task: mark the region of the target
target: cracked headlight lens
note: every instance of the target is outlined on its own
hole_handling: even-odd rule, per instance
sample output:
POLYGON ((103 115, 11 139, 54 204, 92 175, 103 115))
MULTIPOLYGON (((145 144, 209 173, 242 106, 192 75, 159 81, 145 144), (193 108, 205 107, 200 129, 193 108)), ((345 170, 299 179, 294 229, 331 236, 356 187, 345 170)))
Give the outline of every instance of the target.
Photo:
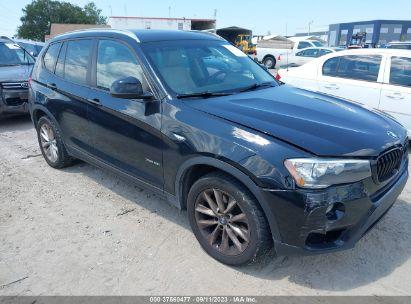
POLYGON ((332 159, 310 158, 302 158, 300 159, 289 159, 284 162, 285 166, 299 187, 316 189, 330 187, 328 186, 335 185, 356 182, 371 176, 371 168, 369 160, 358 160, 332 159))

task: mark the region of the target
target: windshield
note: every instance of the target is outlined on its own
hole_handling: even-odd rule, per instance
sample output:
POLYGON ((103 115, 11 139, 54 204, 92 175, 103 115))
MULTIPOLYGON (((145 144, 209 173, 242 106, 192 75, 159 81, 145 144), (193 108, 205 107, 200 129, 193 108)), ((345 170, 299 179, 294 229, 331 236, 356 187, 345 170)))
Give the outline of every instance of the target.
POLYGON ((312 41, 312 44, 314 44, 314 46, 319 47, 325 46, 320 42, 318 41, 312 41))
POLYGON ((34 60, 29 54, 16 44, 11 42, 0 42, 0 66, 26 65, 34 64, 34 60))
POLYGON ((185 94, 191 94, 207 92, 210 93, 233 93, 238 92, 250 86, 271 83, 273 86, 277 84, 273 76, 266 71, 258 64, 241 51, 226 42, 210 40, 193 40, 187 41, 181 40, 171 41, 152 42, 142 44, 143 50, 151 64, 168 88, 178 95, 185 94))

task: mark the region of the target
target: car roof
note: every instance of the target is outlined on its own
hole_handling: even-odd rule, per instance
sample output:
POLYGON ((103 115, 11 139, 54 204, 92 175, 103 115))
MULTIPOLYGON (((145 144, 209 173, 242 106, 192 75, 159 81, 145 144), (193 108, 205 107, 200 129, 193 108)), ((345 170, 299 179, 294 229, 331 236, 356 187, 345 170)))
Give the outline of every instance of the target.
POLYGON ((214 34, 205 32, 195 31, 164 30, 150 30, 138 29, 123 30, 115 29, 102 29, 97 28, 97 29, 80 30, 67 33, 57 36, 50 41, 56 41, 64 39, 88 37, 116 37, 127 36, 132 38, 141 43, 159 41, 182 40, 201 40, 205 39, 210 40, 223 40, 222 38, 214 34))
POLYGON ((16 42, 19 43, 24 43, 34 45, 44 46, 45 43, 43 42, 37 41, 26 39, 12 39, 16 42))
POLYGON ((401 45, 403 44, 407 44, 405 45, 411 44, 411 41, 392 41, 394 42, 389 42, 388 45, 401 44, 401 45))
POLYGON ((5 38, 1 37, 0 39, 0 43, 10 43, 10 42, 14 43, 14 41, 13 40, 6 37, 5 38))
MULTIPOLYGON (((411 52, 408 50, 397 49, 379 48, 364 48, 362 49, 351 49, 343 50, 333 54, 334 55, 339 54, 336 56, 349 55, 393 55, 398 56, 411 57, 411 52)), ((326 56, 328 56, 332 56, 328 55, 326 56)))

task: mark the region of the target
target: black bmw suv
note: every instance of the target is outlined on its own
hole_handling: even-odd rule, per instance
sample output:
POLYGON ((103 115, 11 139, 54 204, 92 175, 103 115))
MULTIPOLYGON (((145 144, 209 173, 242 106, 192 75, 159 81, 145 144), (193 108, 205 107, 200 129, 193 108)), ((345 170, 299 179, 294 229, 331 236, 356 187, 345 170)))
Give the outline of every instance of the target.
POLYGON ((192 229, 201 246, 213 257, 226 264, 237 265, 253 262, 273 247, 278 254, 315 254, 351 248, 390 208, 405 186, 408 176, 408 141, 405 128, 384 114, 370 111, 354 103, 280 84, 269 73, 247 56, 224 40, 210 34, 193 32, 145 30, 128 31, 108 30, 91 30, 70 33, 54 38, 45 46, 35 65, 30 83, 29 101, 31 116, 37 130, 39 143, 46 162, 54 168, 62 168, 79 159, 115 172, 164 196, 170 203, 187 212, 192 229))

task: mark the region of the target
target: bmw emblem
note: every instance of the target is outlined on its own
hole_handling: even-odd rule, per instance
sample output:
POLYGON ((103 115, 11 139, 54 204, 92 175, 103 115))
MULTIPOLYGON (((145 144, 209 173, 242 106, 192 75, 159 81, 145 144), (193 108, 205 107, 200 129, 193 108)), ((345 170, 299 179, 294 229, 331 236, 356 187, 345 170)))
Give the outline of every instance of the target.
POLYGON ((398 139, 399 138, 395 133, 391 131, 387 131, 387 135, 393 138, 394 139, 398 139))

